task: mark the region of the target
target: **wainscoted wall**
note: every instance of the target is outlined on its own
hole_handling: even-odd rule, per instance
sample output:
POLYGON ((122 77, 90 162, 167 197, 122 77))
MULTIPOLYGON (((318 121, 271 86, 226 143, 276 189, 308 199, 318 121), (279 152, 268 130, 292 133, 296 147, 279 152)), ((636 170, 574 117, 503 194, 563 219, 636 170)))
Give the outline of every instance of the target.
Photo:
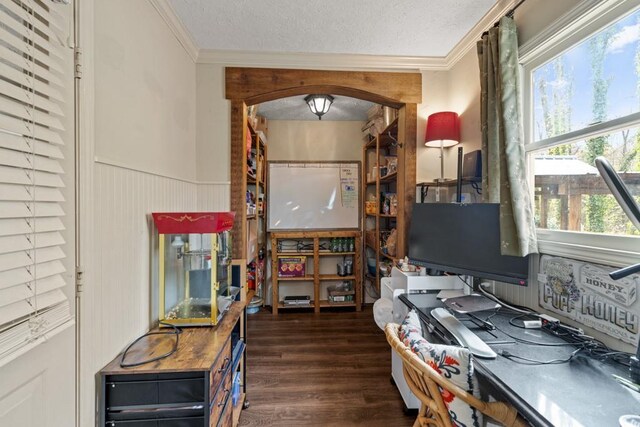
MULTIPOLYGON (((94 166, 94 185, 92 241, 91 265, 84 266, 87 272, 84 293, 85 307, 92 307, 92 311, 83 313, 84 325, 92 325, 91 330, 82 330, 82 347, 90 353, 84 356, 83 378, 91 378, 111 359, 136 337, 147 331, 152 318, 157 316, 154 300, 156 294, 152 289, 153 274, 151 265, 153 246, 151 212, 166 211, 229 210, 229 184, 197 184, 193 182, 170 178, 117 166, 96 162, 94 166)), ((87 382, 83 389, 84 393, 92 394, 92 384, 87 382)), ((91 412, 84 412, 87 421, 91 412)), ((94 404, 89 398, 86 403, 94 404)))

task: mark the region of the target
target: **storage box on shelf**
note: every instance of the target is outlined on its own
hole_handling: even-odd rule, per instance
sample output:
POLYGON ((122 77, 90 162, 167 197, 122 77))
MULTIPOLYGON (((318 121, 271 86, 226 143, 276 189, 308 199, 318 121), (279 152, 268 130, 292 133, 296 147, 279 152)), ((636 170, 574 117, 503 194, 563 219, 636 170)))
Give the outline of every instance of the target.
POLYGON ((272 304, 274 316, 282 309, 293 308, 313 308, 316 313, 322 308, 339 306, 354 307, 357 311, 361 310, 362 295, 361 288, 361 262, 360 249, 362 244, 360 231, 319 231, 309 232, 300 231, 296 232, 271 232, 272 252, 272 304), (281 296, 281 287, 287 286, 290 294, 295 297, 286 301, 281 296))

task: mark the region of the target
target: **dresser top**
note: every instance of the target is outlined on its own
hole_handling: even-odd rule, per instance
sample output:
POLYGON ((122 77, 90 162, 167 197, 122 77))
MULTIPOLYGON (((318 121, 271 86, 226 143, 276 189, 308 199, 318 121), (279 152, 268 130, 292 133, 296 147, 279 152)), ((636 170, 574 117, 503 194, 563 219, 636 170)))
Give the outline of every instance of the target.
MULTIPOLYGON (((179 337, 178 350, 170 356, 154 362, 130 368, 124 368, 120 367, 121 353, 116 357, 99 372, 103 375, 113 375, 139 373, 160 373, 180 371, 206 371, 210 369, 229 337, 235 324, 243 313, 245 302, 234 302, 229 310, 216 327, 184 327, 179 337)), ((171 351, 175 342, 175 335, 153 335, 145 338, 133 346, 127 354, 126 363, 134 363, 153 358, 171 351)), ((168 332, 172 329, 163 328, 168 332)))

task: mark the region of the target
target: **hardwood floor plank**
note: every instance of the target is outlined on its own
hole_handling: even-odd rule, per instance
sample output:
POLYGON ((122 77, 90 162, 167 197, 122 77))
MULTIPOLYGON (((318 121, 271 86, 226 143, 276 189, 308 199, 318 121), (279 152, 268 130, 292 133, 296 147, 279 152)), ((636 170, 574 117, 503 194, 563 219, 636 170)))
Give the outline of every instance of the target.
POLYGON ((321 426, 325 427, 336 426, 401 427, 413 425, 416 416, 403 414, 404 405, 398 391, 390 382, 390 348, 382 331, 378 329, 373 320, 371 307, 361 312, 343 312, 301 313, 283 312, 275 317, 266 309, 248 317, 247 377, 249 408, 243 411, 240 420, 240 426, 321 426))

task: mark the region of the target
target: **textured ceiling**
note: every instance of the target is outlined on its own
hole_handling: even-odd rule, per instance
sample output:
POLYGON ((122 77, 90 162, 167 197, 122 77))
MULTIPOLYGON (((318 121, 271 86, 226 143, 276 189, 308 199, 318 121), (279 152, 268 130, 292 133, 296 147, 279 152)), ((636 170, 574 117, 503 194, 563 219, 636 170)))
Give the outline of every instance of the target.
MULTIPOLYGON (((317 116, 311 112, 304 100, 304 96, 284 98, 260 104, 258 108, 258 114, 263 116, 270 120, 318 120, 317 116)), ((370 102, 353 98, 341 96, 336 96, 333 103, 330 108, 329 112, 324 115, 322 121, 367 121, 367 112, 374 104, 370 102)))
POLYGON ((300 53, 332 53, 441 57, 448 55, 451 50, 497 1, 489 0, 300 0, 168 0, 200 49, 300 53))

